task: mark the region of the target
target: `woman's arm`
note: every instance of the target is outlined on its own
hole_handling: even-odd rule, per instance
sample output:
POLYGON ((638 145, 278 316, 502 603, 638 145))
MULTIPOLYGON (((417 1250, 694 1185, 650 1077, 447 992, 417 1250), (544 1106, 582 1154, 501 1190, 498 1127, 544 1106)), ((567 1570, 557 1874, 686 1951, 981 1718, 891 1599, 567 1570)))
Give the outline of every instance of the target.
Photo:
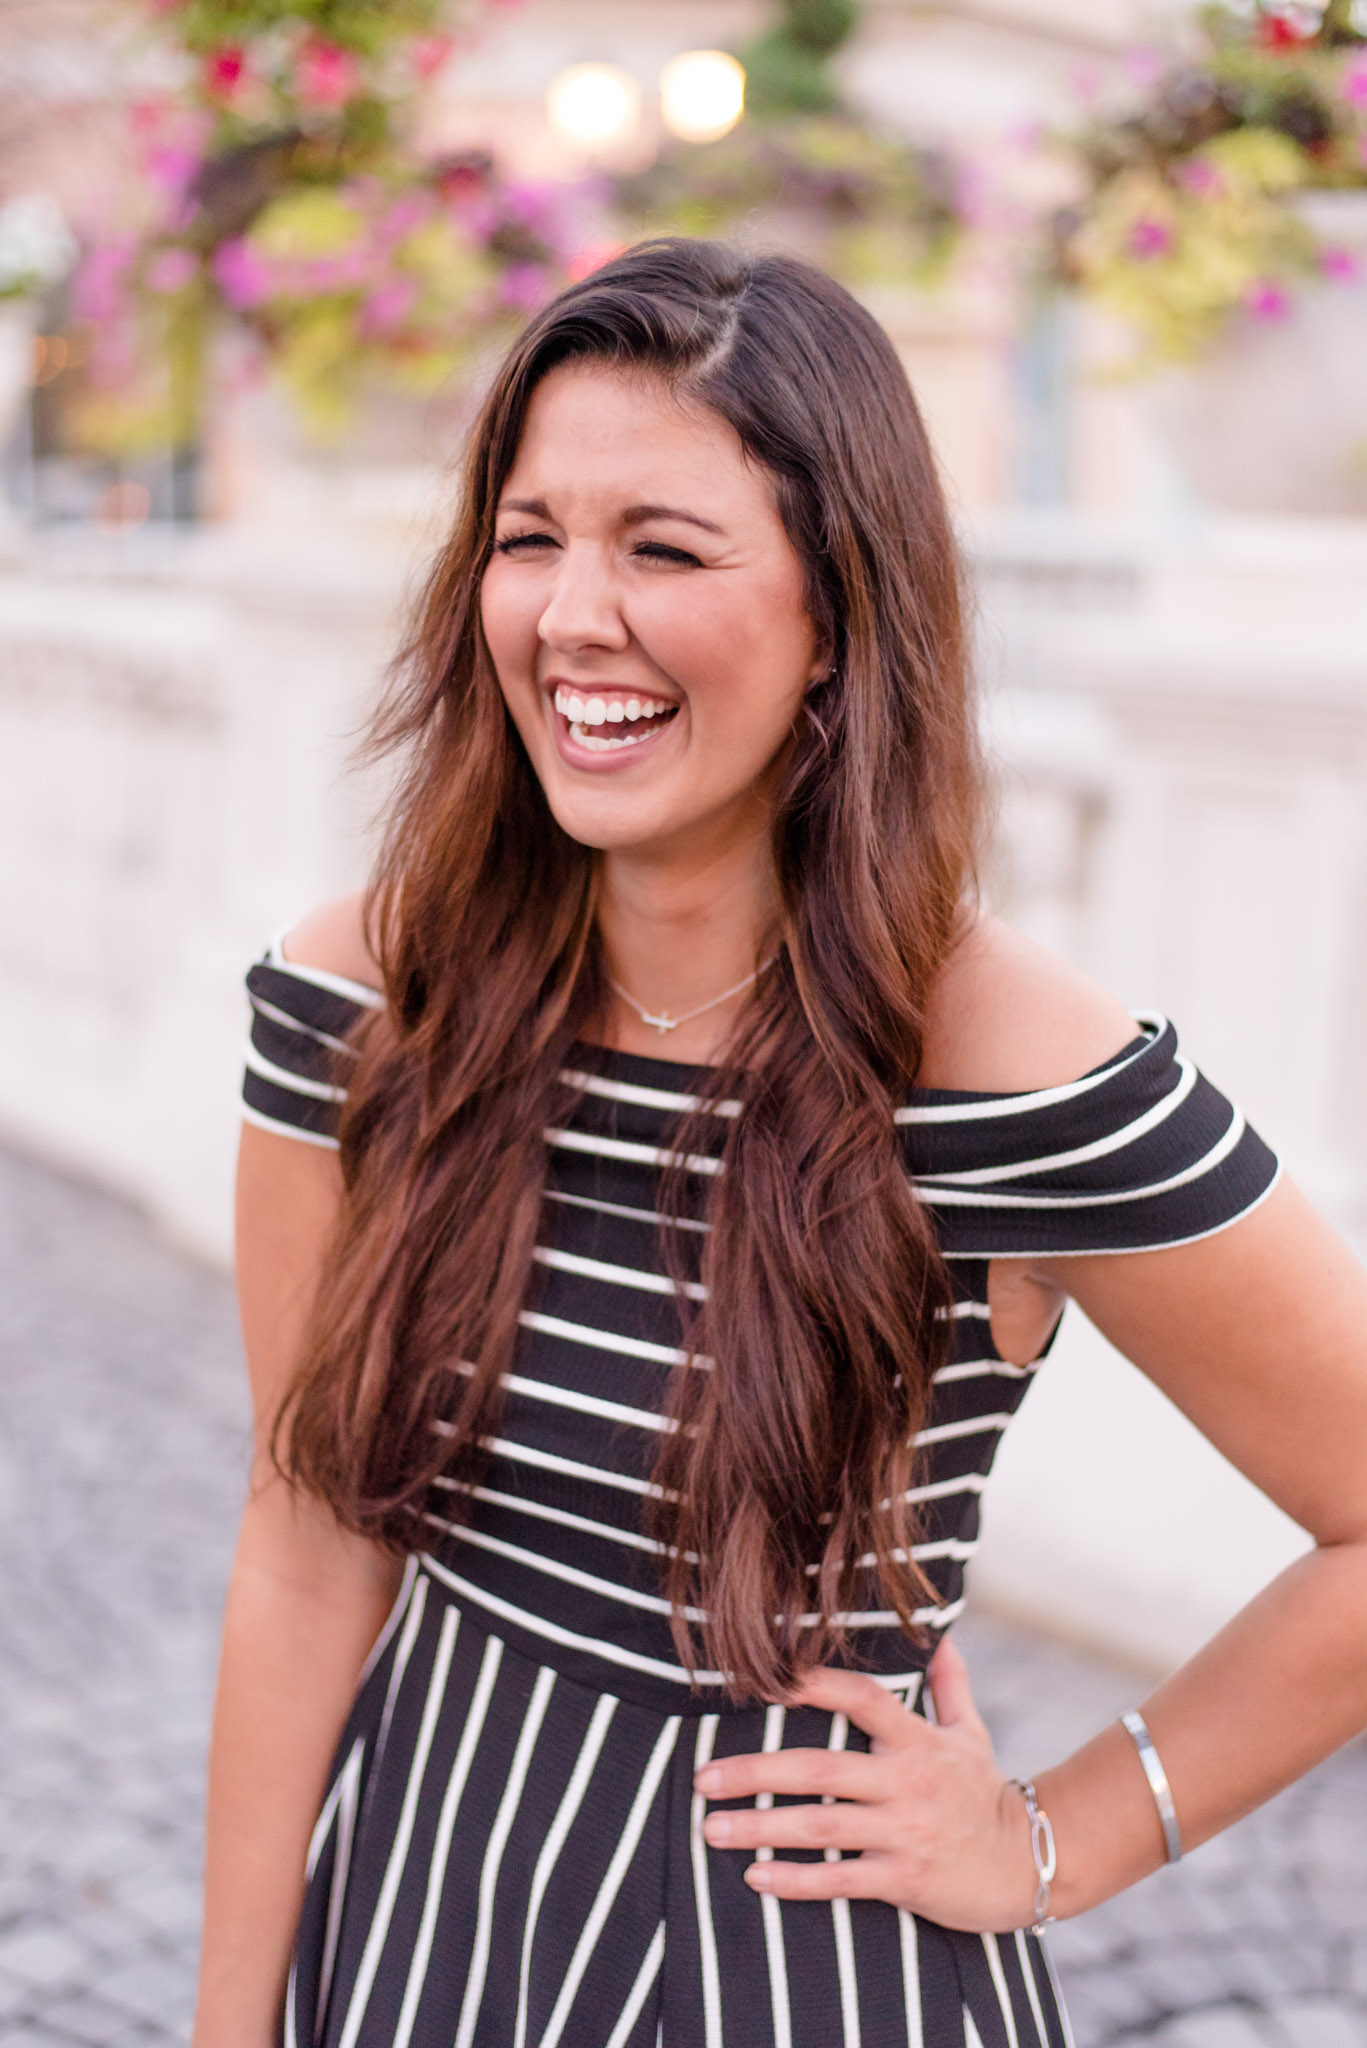
POLYGON ((335 1154, 248 1126, 243 1132, 238 1179, 238 1268, 241 1311, 257 1421, 257 1450, 228 1597, 210 1760, 205 1924, 194 2048, 268 2048, 279 2039, 279 2018, 291 1944, 303 1890, 305 1857, 332 1754, 352 1701, 357 1677, 396 1594, 401 1566, 375 1546, 342 1531, 322 1506, 291 1491, 274 1471, 267 1448, 270 1428, 288 1380, 341 1185, 335 1154))
MULTIPOLYGON (((1169 1777, 1185 1845, 1200 1843, 1278 1791, 1367 1725, 1367 1275, 1293 1187, 1284 1182, 1256 1212, 1203 1243, 1143 1254, 1045 1261, 1041 1283, 1063 1287, 1238 1466, 1316 1538, 1317 1550, 1291 1567, 1143 1705, 1146 1719, 1169 1777)), ((705 1830, 714 1847, 837 1848, 864 1852, 843 1862, 758 1862, 745 1874, 755 1888, 788 1898, 880 1897, 952 1927, 1000 1931, 1029 1922, 1034 1885, 1024 1804, 997 1768, 956 1650, 946 1642, 930 1667, 936 1726, 909 1714, 864 1674, 820 1671, 801 1690, 803 1702, 847 1715, 876 1739, 874 1755, 794 1750, 727 1759, 699 1773, 698 1788, 710 1799, 751 1799, 760 1791, 840 1802, 711 1814, 705 1830)), ((1059 1861, 1050 1907, 1057 1916, 1079 1913, 1154 1870, 1165 1858, 1157 1811, 1129 1735, 1115 1723, 1063 1763, 1036 1776, 1037 1793, 1055 1828, 1059 1861)))
MULTIPOLYGON (((1047 1269, 1119 1348, 1147 1374, 1230 1460, 1315 1539, 1316 1549, 1284 1572, 1193 1659, 1156 1690, 1142 1708, 1169 1778, 1185 1844, 1193 1847, 1267 1799, 1367 1726, 1367 1274, 1294 1186, 1284 1181, 1256 1212, 1222 1234, 1197 1244, 1131 1257, 1057 1260, 1047 1269)), ((1164 1860, 1156 1811, 1128 1734, 1115 1726, 1037 1782, 1060 1838, 1059 1910, 1075 1912, 1112 1893, 1164 1860)))

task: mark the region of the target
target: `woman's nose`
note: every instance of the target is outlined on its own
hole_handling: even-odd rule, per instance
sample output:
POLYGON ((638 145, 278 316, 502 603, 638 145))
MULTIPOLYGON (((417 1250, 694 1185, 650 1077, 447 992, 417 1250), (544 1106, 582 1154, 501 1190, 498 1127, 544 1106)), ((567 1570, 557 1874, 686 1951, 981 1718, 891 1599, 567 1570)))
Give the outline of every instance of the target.
POLYGON ((614 579, 596 551, 570 546, 565 549, 557 567, 554 588, 538 624, 539 638, 553 651, 567 655, 598 647, 619 650, 628 644, 631 635, 623 618, 614 579))

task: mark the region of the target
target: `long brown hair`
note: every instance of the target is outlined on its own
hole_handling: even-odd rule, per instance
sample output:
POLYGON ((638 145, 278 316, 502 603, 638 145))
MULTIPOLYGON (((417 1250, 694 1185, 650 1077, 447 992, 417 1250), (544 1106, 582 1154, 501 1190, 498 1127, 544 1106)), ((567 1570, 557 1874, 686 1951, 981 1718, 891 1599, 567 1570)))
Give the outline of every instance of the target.
POLYGON ((928 994, 955 937, 971 874, 979 791, 958 558, 933 457, 904 373, 882 329, 841 287, 787 256, 747 257, 711 241, 660 240, 637 247, 566 291, 531 322, 501 367, 473 432, 459 523, 437 564, 370 744, 403 763, 366 915, 389 999, 362 1034, 340 1132, 345 1201, 277 1443, 290 1476, 326 1499, 348 1527, 415 1549, 437 1473, 473 1479, 495 1422, 530 1275, 545 1166, 544 1126, 565 1114, 564 1055, 602 1025, 606 984, 594 922, 599 857, 559 829, 509 718, 479 629, 478 602, 498 505, 536 385, 558 363, 591 359, 657 375, 725 420, 771 477, 832 670, 808 692, 773 809, 772 848, 780 892, 779 955, 734 1032, 715 1089, 742 1098, 709 1199, 703 1304, 688 1340, 715 1368, 674 1374, 675 1432, 663 1435, 654 1515, 680 1656, 727 1673, 736 1696, 771 1696, 841 1645, 865 1558, 908 1629, 922 1580, 910 1560, 912 1445, 946 1335, 947 1273, 900 1156, 892 1114, 919 1069, 928 994))

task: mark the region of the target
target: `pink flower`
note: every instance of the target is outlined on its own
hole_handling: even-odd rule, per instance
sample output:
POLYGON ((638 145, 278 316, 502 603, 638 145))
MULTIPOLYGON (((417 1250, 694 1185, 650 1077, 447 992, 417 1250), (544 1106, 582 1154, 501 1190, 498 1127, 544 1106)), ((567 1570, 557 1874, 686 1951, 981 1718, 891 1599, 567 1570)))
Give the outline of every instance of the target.
POLYGON ((1341 84, 1343 97, 1352 105, 1358 107, 1367 107, 1367 55, 1362 55, 1353 60, 1346 69, 1341 84))
POLYGON ((1279 321, 1287 316, 1291 307, 1290 296, 1283 286, 1274 280, 1264 279, 1257 281, 1250 286, 1245 298, 1246 309, 1256 318, 1268 322, 1279 321))
POLYGON ((198 274, 199 265, 196 257, 188 248, 170 247, 159 252, 150 262, 146 273, 148 286, 154 292, 171 295, 183 290, 198 274))
POLYGON ((454 40, 450 35, 434 34, 415 38, 410 47, 414 69, 419 77, 425 80, 432 78, 444 65, 454 46, 454 40))
POLYGON ((73 280, 73 309, 78 319, 103 327, 112 324, 127 307, 123 284, 133 256, 133 243, 125 240, 97 245, 87 252, 73 280))
POLYGON ((548 294, 545 275, 539 266, 525 262, 510 264, 499 283, 499 299, 502 304, 527 313, 535 312, 545 301, 548 294))
POLYGON ((1223 181, 1217 168, 1207 160, 1197 157, 1186 160, 1177 167, 1176 176, 1186 190, 1198 196, 1207 197, 1218 195, 1224 188, 1223 181))
POLYGON ((1124 71, 1129 81, 1139 89, 1147 91, 1155 85, 1162 75, 1165 67, 1163 57, 1155 50, 1147 48, 1137 48, 1128 52, 1124 60, 1124 71))
POLYGON ((1352 281, 1359 276, 1361 268, 1360 262, 1355 252, 1342 246, 1324 248, 1320 255, 1320 267, 1325 277, 1335 281, 1352 281))
POLYGON ((420 291, 416 279, 399 278, 383 284, 369 296, 360 310, 359 327, 363 335, 376 336, 392 332, 404 322, 417 300, 420 291))
POLYGON ((272 273, 244 239, 234 239, 222 243, 214 254, 212 265, 215 277, 226 303, 236 309, 245 309, 258 304, 270 294, 273 284, 272 273))
POLYGON ((297 61, 295 73, 295 86, 300 99, 307 105, 326 108, 340 108, 355 96, 360 82, 360 70, 355 54, 322 38, 315 38, 306 44, 297 61))
POLYGON ((224 44, 206 59, 202 81, 204 91, 212 98, 228 98, 242 81, 246 68, 246 55, 242 44, 224 44))
POLYGON ((1130 230, 1128 241, 1131 255, 1141 260, 1153 259, 1167 253, 1172 245, 1173 237, 1170 228, 1161 221, 1148 216, 1134 222, 1130 230))
POLYGON ((195 151, 172 145, 160 145, 149 150, 144 165, 151 180, 168 194, 177 197, 184 193, 201 167, 202 157, 195 151))

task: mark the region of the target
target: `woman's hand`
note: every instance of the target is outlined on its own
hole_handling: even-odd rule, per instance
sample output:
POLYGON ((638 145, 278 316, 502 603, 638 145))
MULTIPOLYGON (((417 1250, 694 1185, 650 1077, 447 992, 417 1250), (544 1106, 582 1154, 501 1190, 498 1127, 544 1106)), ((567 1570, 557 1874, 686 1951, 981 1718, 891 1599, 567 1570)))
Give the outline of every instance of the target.
POLYGON ((760 1850, 760 1858, 744 1874, 754 1890, 787 1899, 876 1898, 948 1927, 971 1932, 1004 1931, 1031 1924, 1036 1882, 1024 1798, 996 1767, 989 1735, 975 1708, 963 1658, 947 1638, 930 1663, 928 1678, 937 1718, 935 1726, 909 1711, 867 1675, 836 1670, 815 1672, 789 1703, 842 1714, 873 1738, 872 1754, 820 1749, 781 1750, 714 1761, 696 1773, 696 1789, 708 1799, 736 1799, 768 1794, 807 1796, 821 1803, 714 1812, 705 1820, 705 1839, 715 1848, 760 1850), (768 1859, 765 1850, 824 1849, 827 1859, 819 1863, 768 1859))

